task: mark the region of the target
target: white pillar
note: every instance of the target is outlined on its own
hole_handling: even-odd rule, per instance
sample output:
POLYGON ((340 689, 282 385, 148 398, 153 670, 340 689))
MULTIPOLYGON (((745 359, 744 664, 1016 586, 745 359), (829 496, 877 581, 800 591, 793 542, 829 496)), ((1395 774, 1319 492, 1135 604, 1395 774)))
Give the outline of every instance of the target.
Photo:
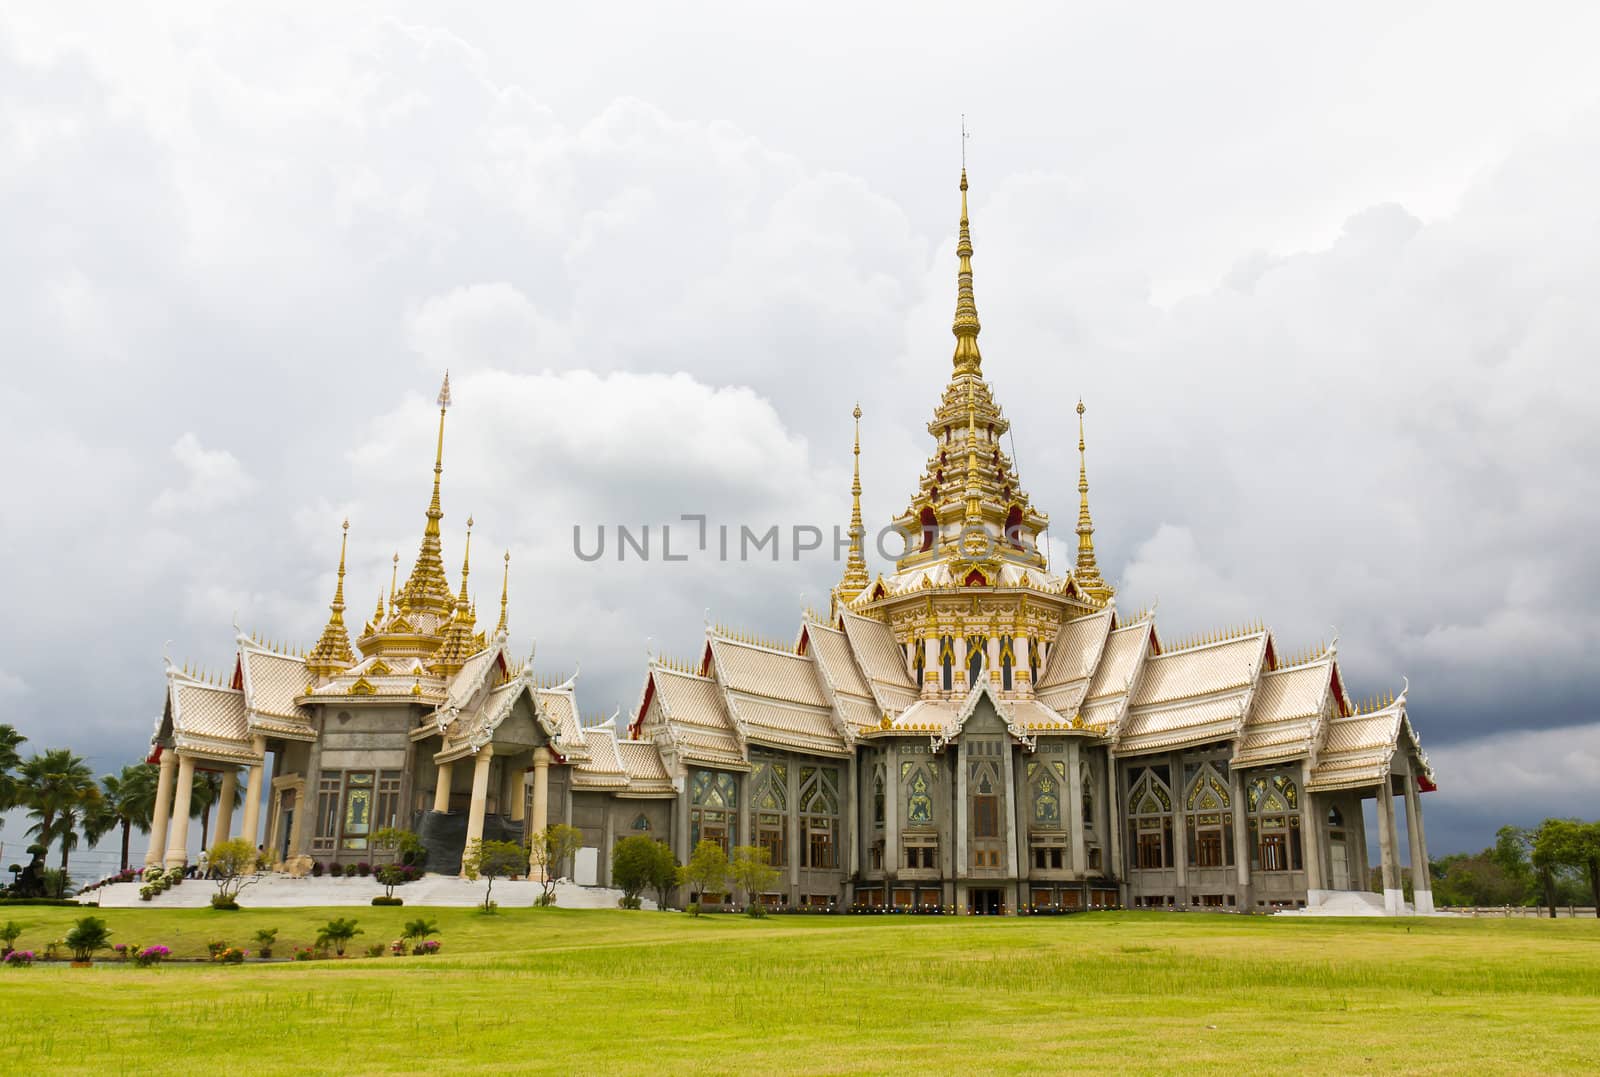
POLYGON ((923 642, 924 658, 923 683, 920 687, 924 696, 934 695, 941 688, 942 665, 939 659, 939 636, 928 636, 923 642))
POLYGON ((1398 836, 1396 826, 1391 779, 1387 775, 1377 789, 1377 810, 1380 844, 1380 864, 1385 907, 1386 912, 1391 915, 1398 915, 1403 909, 1403 891, 1400 880, 1397 850, 1398 836))
POLYGON ((174 790, 172 814, 169 825, 169 839, 165 855, 165 866, 169 868, 185 866, 187 861, 187 835, 194 774, 194 759, 187 755, 179 755, 178 772, 174 790))
POLYGON ((447 762, 438 765, 433 811, 437 813, 448 813, 449 805, 453 772, 453 762, 447 762))
POLYGON ((526 798, 524 778, 525 770, 518 767, 507 766, 503 784, 505 791, 504 796, 508 804, 502 804, 502 815, 508 815, 511 822, 524 822, 526 815, 526 798), (506 809, 509 804, 509 813, 506 809))
POLYGON ((1000 650, 1000 642, 998 634, 991 633, 986 643, 985 670, 985 676, 993 689, 997 690, 1001 688, 1000 650))
POLYGON ((237 770, 231 767, 225 771, 220 788, 215 842, 227 841, 231 836, 234 802, 237 792, 237 770))
MULTIPOLYGON (((530 838, 536 837, 548 828, 548 770, 552 756, 548 747, 540 746, 533 752, 534 776, 532 815, 528 830, 530 838)), ((544 866, 533 862, 530 851, 530 867, 532 877, 537 881, 544 881, 544 866)), ((685 864, 693 850, 684 853, 685 864)))
POLYGON ((1431 889, 1431 871, 1426 847, 1420 802, 1420 794, 1414 769, 1405 778, 1405 792, 1409 837, 1410 858, 1413 883, 1415 912, 1420 915, 1433 914, 1434 907, 1431 889))
POLYGON ((1312 904, 1309 891, 1324 889, 1322 863, 1321 814, 1315 807, 1313 794, 1309 791, 1310 767, 1309 761, 1301 761, 1301 812, 1302 852, 1308 892, 1307 905, 1312 904))
POLYGON ((261 762, 254 764, 249 768, 243 819, 242 836, 248 839, 253 848, 263 845, 263 840, 259 833, 259 818, 265 769, 264 764, 265 742, 264 738, 256 737, 252 739, 252 749, 263 758, 261 762))
POLYGON ((1014 690, 1025 695, 1032 695, 1029 640, 1026 636, 1016 635, 1013 639, 1013 682, 1014 690))
POLYGON ((475 758, 469 814, 464 851, 470 852, 474 845, 481 842, 485 818, 490 766, 493 756, 492 745, 485 745, 477 753, 475 758))
POLYGON ((159 867, 162 863, 168 835, 175 771, 177 767, 177 755, 174 749, 165 749, 161 752, 157 789, 148 850, 145 859, 145 868, 159 867))
POLYGON ((965 634, 958 634, 953 641, 953 661, 952 684, 953 690, 957 691, 964 695, 966 690, 972 686, 966 685, 967 675, 967 640, 965 634))
POLYGON ((1235 769, 1231 771, 1232 787, 1232 836, 1236 871, 1237 889, 1236 899, 1241 909, 1249 910, 1251 874, 1250 870, 1251 852, 1248 834, 1248 803, 1242 770, 1235 769))

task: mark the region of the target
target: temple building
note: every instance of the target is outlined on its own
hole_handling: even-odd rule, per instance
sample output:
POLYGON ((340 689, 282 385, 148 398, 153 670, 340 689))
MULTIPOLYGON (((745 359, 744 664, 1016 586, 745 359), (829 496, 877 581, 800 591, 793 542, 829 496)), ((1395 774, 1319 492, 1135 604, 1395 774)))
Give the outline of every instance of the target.
POLYGON ((1365 895, 1370 872, 1365 802, 1374 801, 1384 912, 1432 911, 1427 871, 1415 873, 1414 905, 1404 901, 1397 799, 1402 798, 1410 860, 1427 863, 1420 797, 1435 780, 1408 716, 1405 691, 1360 705, 1348 694, 1333 641, 1289 656, 1262 624, 1225 628, 1182 641, 1161 636, 1152 611, 1124 611, 1096 562, 1081 401, 1076 407, 1079 464, 1076 560, 1053 567, 1043 538, 1050 517, 1032 501, 1002 443, 1010 425, 984 378, 963 170, 952 369, 929 426, 931 453, 906 506, 891 522, 906 544, 892 571, 872 577, 864 555, 858 407, 848 558, 827 612, 804 612, 792 638, 778 642, 715 626, 686 661, 652 658, 629 722, 580 723, 573 679, 544 684, 506 651, 507 577, 495 631, 480 632, 468 595, 470 519, 458 591, 452 595, 440 550, 440 481, 448 378, 440 397, 440 438, 421 551, 404 585, 392 584, 353 644, 344 623, 343 555, 327 628, 303 656, 240 634, 232 675, 209 682, 167 665, 167 701, 154 737, 162 797, 147 863, 184 861, 187 825, 168 806, 186 802, 195 769, 249 770, 243 833, 262 840, 283 870, 365 859, 376 828, 403 825, 423 835, 434 870, 457 871, 464 847, 477 838, 521 838, 559 820, 581 828, 588 846, 570 868, 581 882, 605 884, 613 842, 640 833, 668 842, 682 863, 701 841, 766 848, 781 877, 764 902, 836 908, 938 906, 982 913, 1121 905, 1254 911, 1324 905, 1341 892, 1365 895))

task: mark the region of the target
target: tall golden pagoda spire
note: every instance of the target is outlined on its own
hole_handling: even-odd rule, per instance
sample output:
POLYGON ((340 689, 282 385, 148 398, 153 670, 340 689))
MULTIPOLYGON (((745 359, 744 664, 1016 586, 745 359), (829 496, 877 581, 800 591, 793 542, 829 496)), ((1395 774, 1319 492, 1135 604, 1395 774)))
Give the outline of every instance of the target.
POLYGON ((476 650, 474 637, 475 617, 468 590, 471 531, 475 521, 468 516, 461 584, 454 611, 432 665, 437 672, 446 675, 454 674, 476 650))
POLYGON ((1080 453, 1080 476, 1078 486, 1080 494, 1080 509, 1076 531, 1078 538, 1078 552, 1074 577, 1082 590, 1093 598, 1103 601, 1114 594, 1114 589, 1105 583, 1097 567, 1093 541, 1093 527, 1089 507, 1083 417, 1086 409, 1080 398, 1076 410, 1079 418, 1080 434, 1078 449, 1080 453))
POLYGON ((967 435, 966 498, 965 520, 967 524, 981 523, 981 492, 979 484, 976 443, 976 409, 973 386, 969 380, 967 392, 967 412, 968 426, 967 435))
POLYGON ((981 328, 975 303, 971 259, 973 251, 970 235, 967 204, 968 184, 966 170, 963 164, 960 181, 961 199, 961 210, 957 253, 959 258, 958 283, 958 295, 953 327, 956 343, 953 359, 955 372, 981 375, 981 356, 977 339, 981 328))
POLYGON ((860 449, 860 421, 862 410, 857 403, 852 413, 855 422, 853 479, 851 488, 852 508, 849 534, 850 541, 845 569, 839 585, 834 589, 837 602, 848 604, 865 590, 870 581, 864 556, 864 543, 865 529, 861 512, 860 449))
POLYGON ((328 676, 342 671, 355 663, 343 617, 345 607, 343 587, 344 582, 349 521, 345 519, 342 526, 341 551, 338 565, 336 591, 330 607, 330 617, 318 642, 306 660, 306 669, 314 675, 328 676))
POLYGON ((402 591, 402 609, 410 615, 431 614, 441 623, 450 617, 453 605, 443 565, 439 523, 443 517, 441 505, 442 451, 446 411, 451 403, 449 380, 446 372, 437 400, 440 410, 431 501, 426 514, 427 521, 417 561, 402 591))
POLYGON ((496 635, 508 633, 508 622, 507 618, 508 598, 509 565, 510 559, 509 549, 504 553, 504 566, 502 588, 500 617, 496 629, 496 635))

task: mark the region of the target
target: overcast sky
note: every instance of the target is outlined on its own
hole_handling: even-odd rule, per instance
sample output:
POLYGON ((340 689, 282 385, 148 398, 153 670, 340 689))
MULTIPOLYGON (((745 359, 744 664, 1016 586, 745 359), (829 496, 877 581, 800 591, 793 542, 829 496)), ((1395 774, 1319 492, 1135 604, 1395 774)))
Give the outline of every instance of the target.
POLYGON ((466 515, 476 516, 474 589, 492 625, 502 550, 512 551, 512 644, 554 675, 582 664, 579 701, 590 715, 635 705, 647 648, 693 654, 705 616, 789 638, 804 600, 821 606, 839 568, 824 557, 753 564, 579 561, 573 526, 661 524, 695 512, 735 527, 847 522, 851 406, 862 404, 864 505, 871 527, 904 509, 930 445, 924 426, 950 371, 961 114, 965 113, 984 368, 1013 423, 1024 487, 1054 519, 1063 562, 1075 516, 1075 400, 1085 398, 1101 566, 1131 608, 1157 601, 1167 636, 1262 619, 1289 652, 1338 632, 1346 677, 1357 696, 1411 686, 1411 713, 1443 786, 1426 801, 1431 850, 1481 849, 1499 823, 1600 812, 1599 562, 1600 336, 1600 9, 1593 5, 1057 5, 718 5, 690 18, 660 5, 269 5, 148 6, 10 5, 0 14, 0 278, 6 410, 3 557, 13 611, 0 631, 0 713, 41 747, 69 743, 106 771, 141 755, 162 700, 161 650, 222 670, 231 659, 233 622, 307 645, 328 615, 341 518, 351 518, 348 596, 358 625, 389 580, 392 553, 414 559, 427 499, 439 373, 453 372, 444 482, 445 557, 457 581, 466 515))

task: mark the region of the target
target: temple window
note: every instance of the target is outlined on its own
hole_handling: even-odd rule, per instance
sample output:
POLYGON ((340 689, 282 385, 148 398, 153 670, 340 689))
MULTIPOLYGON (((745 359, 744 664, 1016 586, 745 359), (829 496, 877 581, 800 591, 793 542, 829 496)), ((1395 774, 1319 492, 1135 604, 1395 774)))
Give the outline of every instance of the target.
POLYGON ((777 867, 787 866, 787 766, 785 762, 755 757, 750 778, 756 818, 757 844, 768 851, 770 864, 777 867))
POLYGON ((1001 678, 1003 690, 1011 690, 1013 686, 1013 672, 1015 661, 1012 636, 1001 636, 1000 646, 1001 678))
POLYGON ((926 552, 932 549, 938 530, 937 519, 931 508, 925 506, 921 511, 919 519, 922 539, 920 551, 926 552))
POLYGON ((1172 868, 1172 803, 1170 790, 1161 776, 1166 767, 1149 767, 1133 772, 1133 785, 1129 800, 1128 824, 1135 868, 1147 870, 1172 868))
POLYGON ((942 690, 951 691, 953 687, 954 653, 952 637, 946 636, 940 639, 940 659, 942 675, 942 690))
POLYGON ((1212 762, 1204 762, 1185 771, 1192 774, 1185 792, 1185 820, 1189 866, 1203 868, 1227 867, 1233 863, 1233 843, 1229 838, 1232 825, 1231 797, 1225 775, 1212 762))
POLYGON ((904 845, 904 867, 911 870, 927 870, 932 871, 938 869, 938 840, 936 836, 915 836, 907 839, 904 845))
POLYGON ((1253 778, 1246 784, 1252 865, 1254 869, 1265 872, 1294 871, 1303 868, 1298 785, 1290 775, 1279 773, 1253 778))
POLYGON ((875 769, 873 789, 873 820, 875 826, 881 828, 885 825, 886 803, 883 767, 875 769))
POLYGON ((1009 544, 1018 549, 1022 549, 1022 511, 1018 505, 1012 505, 1008 511, 1005 523, 1004 537, 1009 544))
POLYGON ((690 843, 692 848, 703 840, 714 841, 726 851, 737 842, 736 820, 737 816, 737 780, 729 773, 695 770, 690 775, 690 843))
MULTIPOLYGON (((933 807, 931 796, 931 785, 926 769, 917 766, 911 776, 908 785, 909 794, 907 800, 907 823, 911 826, 932 825, 933 807)), ((912 765, 904 763, 903 768, 909 769, 912 765)))
POLYGON ((814 869, 830 869, 837 866, 836 852, 839 809, 838 784, 838 770, 830 767, 801 767, 800 772, 799 804, 804 856, 802 866, 814 869))
POLYGON ((1041 646, 1038 640, 1032 640, 1028 649, 1030 673, 1032 683, 1037 684, 1039 677, 1039 666, 1041 646))
POLYGON ((999 838, 999 821, 998 798, 992 795, 979 795, 973 798, 974 819, 973 832, 975 838, 999 838))
POLYGON ((316 832, 312 840, 312 852, 331 853, 337 851, 359 852, 367 850, 371 834, 382 827, 398 825, 401 774, 397 771, 321 771, 318 783, 316 832))
POLYGON ((1065 763, 1056 759, 1047 764, 1033 760, 1027 764, 1027 775, 1031 786, 1033 809, 1033 826, 1045 829, 1059 829, 1061 825, 1061 790, 1065 783, 1065 763))
POLYGON ((1082 762, 1080 766, 1080 775, 1082 818, 1086 830, 1094 828, 1094 791, 1096 787, 1092 767, 1088 762, 1082 762))
POLYGON ((636 816, 631 825, 631 829, 638 832, 648 832, 650 829, 650 824, 648 818, 642 813, 636 816))
POLYGON ((979 635, 968 636, 966 641, 967 649, 968 687, 976 687, 980 681, 986 656, 987 641, 986 637, 979 635))

